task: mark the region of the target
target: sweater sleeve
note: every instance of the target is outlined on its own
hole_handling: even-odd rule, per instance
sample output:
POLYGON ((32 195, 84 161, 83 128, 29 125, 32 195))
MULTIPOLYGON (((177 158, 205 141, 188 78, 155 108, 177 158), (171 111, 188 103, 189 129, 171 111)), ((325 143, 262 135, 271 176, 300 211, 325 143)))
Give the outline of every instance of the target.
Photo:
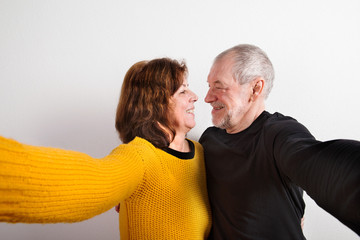
POLYGON ((273 125, 273 132, 276 133, 274 140, 274 156, 281 172, 293 182, 305 190, 310 197, 316 201, 318 205, 331 214, 358 234, 360 233, 360 142, 349 140, 337 140, 322 142, 316 140, 305 127, 294 120, 286 120, 281 122, 281 125, 273 125))
POLYGON ((82 153, 54 148, 29 146, 0 136, 0 221, 7 222, 40 223, 73 222, 85 220, 108 210, 130 195, 141 181, 144 172, 143 161, 137 151, 127 144, 123 144, 116 148, 107 156, 101 159, 96 159, 82 153))

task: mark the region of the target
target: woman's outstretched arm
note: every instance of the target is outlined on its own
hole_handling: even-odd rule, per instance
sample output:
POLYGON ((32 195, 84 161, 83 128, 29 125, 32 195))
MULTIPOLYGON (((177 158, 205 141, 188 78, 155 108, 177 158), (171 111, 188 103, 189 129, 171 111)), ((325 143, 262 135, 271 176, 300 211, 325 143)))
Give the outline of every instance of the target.
POLYGON ((101 159, 96 159, 82 153, 54 148, 30 146, 0 136, 0 221, 7 222, 40 223, 73 222, 85 220, 107 211, 122 200, 131 195, 142 179, 144 171, 143 162, 135 148, 129 144, 121 145, 113 150, 109 155, 101 159))

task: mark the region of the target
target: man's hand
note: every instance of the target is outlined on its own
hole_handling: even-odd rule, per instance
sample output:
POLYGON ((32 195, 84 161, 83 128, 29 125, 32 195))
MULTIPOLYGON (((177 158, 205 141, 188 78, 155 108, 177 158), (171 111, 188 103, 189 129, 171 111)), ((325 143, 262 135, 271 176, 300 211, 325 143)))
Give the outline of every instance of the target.
MULTIPOLYGON (((301 220, 301 227, 303 231, 304 223, 304 216, 301 220)), ((117 212, 118 210, 119 212, 120 204, 117 206, 118 208, 117 212)))

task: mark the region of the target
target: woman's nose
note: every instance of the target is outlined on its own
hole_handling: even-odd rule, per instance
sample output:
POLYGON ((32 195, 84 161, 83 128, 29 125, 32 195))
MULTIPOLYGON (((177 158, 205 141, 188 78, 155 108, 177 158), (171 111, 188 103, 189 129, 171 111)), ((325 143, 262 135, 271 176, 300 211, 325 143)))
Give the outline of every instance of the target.
POLYGON ((198 96, 193 92, 191 90, 192 95, 191 100, 192 98, 192 101, 196 102, 198 100, 198 96))

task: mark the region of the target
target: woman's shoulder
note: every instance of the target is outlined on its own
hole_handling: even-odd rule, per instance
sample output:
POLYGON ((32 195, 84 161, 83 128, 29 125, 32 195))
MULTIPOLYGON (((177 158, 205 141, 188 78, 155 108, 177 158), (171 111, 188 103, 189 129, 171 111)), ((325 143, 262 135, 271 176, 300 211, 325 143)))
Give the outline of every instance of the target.
POLYGON ((143 159, 147 158, 153 154, 155 155, 156 149, 150 142, 145 139, 139 137, 135 137, 133 140, 127 143, 123 143, 118 146, 114 149, 112 151, 110 155, 122 155, 122 156, 126 155, 130 155, 139 157, 143 159))

